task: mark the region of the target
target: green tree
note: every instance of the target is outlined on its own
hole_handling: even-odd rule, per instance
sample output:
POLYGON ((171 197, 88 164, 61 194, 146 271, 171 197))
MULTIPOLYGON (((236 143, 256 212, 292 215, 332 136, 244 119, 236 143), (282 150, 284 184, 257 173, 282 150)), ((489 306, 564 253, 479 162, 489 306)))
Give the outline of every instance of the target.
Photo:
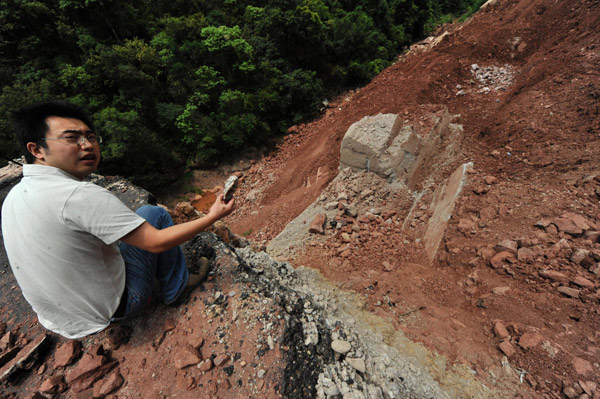
POLYGON ((289 126, 315 115, 317 105, 329 94, 366 82, 387 66, 404 46, 428 33, 438 19, 478 8, 482 0, 256 0, 249 2, 237 0, 133 0, 126 2, 114 0, 0 0, 0 145, 3 155, 16 158, 18 151, 11 135, 10 112, 23 105, 48 98, 66 99, 84 107, 95 116, 100 133, 106 137, 103 153, 102 171, 113 174, 120 173, 152 188, 178 174, 186 164, 211 163, 249 145, 258 145, 287 130, 289 126))

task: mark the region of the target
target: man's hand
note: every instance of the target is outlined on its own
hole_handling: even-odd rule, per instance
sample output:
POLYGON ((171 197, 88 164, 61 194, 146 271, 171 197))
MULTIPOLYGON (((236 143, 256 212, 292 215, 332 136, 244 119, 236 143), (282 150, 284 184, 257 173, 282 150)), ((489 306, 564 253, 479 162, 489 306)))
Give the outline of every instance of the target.
POLYGON ((230 214, 234 210, 235 206, 235 200, 231 199, 229 202, 225 202, 221 193, 217 197, 214 203, 211 207, 208 213, 208 217, 214 218, 218 220, 230 214))
POLYGON ((233 199, 226 203, 223 200, 223 195, 219 195, 206 216, 161 230, 156 229, 147 222, 144 223, 132 232, 121 238, 121 241, 145 250, 155 253, 159 253, 178 245, 190 239, 194 236, 207 228, 215 222, 231 213, 234 208, 234 201, 233 199))

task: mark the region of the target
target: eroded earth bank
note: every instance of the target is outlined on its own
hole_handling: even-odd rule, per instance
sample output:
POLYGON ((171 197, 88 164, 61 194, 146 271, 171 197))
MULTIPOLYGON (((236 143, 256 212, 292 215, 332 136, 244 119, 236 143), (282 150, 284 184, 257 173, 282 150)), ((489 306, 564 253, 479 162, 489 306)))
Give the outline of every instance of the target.
MULTIPOLYGON (((196 184, 206 189, 236 172, 240 177, 236 211, 224 222, 185 246, 190 265, 204 258, 213 266, 209 281, 195 291, 187 304, 174 309, 156 303, 143 316, 80 341, 67 341, 43 332, 23 300, 2 252, 0 282, 3 299, 0 347, 0 387, 3 397, 243 398, 600 398, 600 178, 599 165, 600 131, 600 1, 502 0, 490 2, 468 22, 443 26, 435 36, 417 44, 367 86, 332 99, 319 120, 293 127, 274 152, 211 171, 198 171, 196 184)), ((116 178, 99 178, 97 182, 110 188, 133 208, 154 200, 151 195, 116 178)), ((197 216, 191 204, 165 200, 177 221, 197 216)), ((1 198, 19 177, 20 169, 15 165, 0 171, 1 198)))

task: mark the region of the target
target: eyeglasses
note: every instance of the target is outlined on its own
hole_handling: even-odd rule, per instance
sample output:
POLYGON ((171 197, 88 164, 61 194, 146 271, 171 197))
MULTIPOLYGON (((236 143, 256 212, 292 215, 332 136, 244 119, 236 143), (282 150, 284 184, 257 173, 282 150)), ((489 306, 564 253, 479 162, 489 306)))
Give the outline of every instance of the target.
POLYGON ((43 138, 40 140, 62 140, 68 144, 73 145, 78 145, 85 144, 86 138, 89 143, 94 144, 98 143, 99 145, 103 141, 101 136, 95 134, 79 135, 74 134, 70 134, 63 137, 53 138, 43 138))

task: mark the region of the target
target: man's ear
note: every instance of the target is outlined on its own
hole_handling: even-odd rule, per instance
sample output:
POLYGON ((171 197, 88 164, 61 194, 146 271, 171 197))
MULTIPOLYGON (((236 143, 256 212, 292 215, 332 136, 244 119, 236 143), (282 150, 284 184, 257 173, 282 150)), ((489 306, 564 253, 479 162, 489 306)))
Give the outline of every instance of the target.
POLYGON ((45 156, 41 150, 41 146, 34 142, 28 142, 26 146, 27 150, 38 160, 42 160, 41 161, 45 160, 45 156))

